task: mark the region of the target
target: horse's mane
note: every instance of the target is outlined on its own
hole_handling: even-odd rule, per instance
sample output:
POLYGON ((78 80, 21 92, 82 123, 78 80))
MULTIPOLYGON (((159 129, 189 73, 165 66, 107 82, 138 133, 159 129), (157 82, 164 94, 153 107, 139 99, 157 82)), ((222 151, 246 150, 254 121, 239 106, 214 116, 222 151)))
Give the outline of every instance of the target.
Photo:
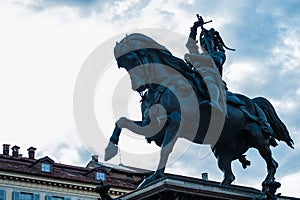
POLYGON ((151 38, 143 34, 139 33, 135 33, 128 35, 124 38, 118 43, 118 41, 114 49, 114 54, 116 59, 130 52, 136 52, 145 51, 148 57, 150 57, 152 62, 162 64, 172 68, 178 71, 185 77, 190 81, 193 86, 193 88, 197 90, 201 95, 207 96, 205 87, 202 81, 202 77, 191 69, 185 61, 175 56, 164 46, 160 44, 151 38))
POLYGON ((146 50, 150 56, 156 54, 160 60, 162 62, 159 64, 164 64, 176 69, 182 73, 189 71, 191 72, 191 70, 188 66, 186 62, 185 62, 181 59, 172 55, 172 53, 164 46, 160 44, 151 38, 143 34, 139 33, 135 33, 128 35, 124 38, 118 43, 118 41, 114 49, 114 53, 116 58, 117 58, 127 53, 134 51, 146 50))
POLYGON ((114 54, 116 59, 117 58, 123 55, 132 51, 136 51, 142 49, 154 49, 161 50, 171 53, 168 49, 151 38, 143 34, 139 33, 132 33, 134 34, 126 35, 121 41, 116 43, 116 45, 114 49, 114 54))

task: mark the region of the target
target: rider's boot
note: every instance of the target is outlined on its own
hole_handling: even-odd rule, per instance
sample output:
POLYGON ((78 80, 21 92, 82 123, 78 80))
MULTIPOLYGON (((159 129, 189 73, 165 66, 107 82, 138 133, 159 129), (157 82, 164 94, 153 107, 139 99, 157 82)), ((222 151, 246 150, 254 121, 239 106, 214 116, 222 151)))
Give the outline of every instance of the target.
POLYGON ((217 86, 215 84, 211 83, 212 84, 207 84, 207 85, 209 92, 211 102, 211 106, 215 108, 226 116, 227 116, 226 107, 225 102, 224 105, 221 105, 219 101, 219 90, 217 86))

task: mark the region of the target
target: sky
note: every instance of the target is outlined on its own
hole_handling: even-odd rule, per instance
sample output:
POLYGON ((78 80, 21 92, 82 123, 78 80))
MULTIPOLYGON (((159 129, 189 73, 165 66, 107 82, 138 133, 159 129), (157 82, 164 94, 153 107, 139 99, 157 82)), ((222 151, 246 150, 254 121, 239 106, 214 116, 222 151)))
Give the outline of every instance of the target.
MULTIPOLYGON (((196 19, 195 15, 199 13, 206 20, 213 20, 207 27, 217 29, 228 46, 238 51, 227 53, 227 59, 224 66, 223 77, 231 91, 247 95, 251 98, 263 96, 269 99, 274 106, 278 114, 287 126, 295 143, 295 149, 291 149, 281 142, 278 147, 272 148, 273 156, 280 164, 275 178, 283 185, 278 191, 287 196, 300 196, 300 135, 300 101, 300 28, 298 24, 300 20, 300 2, 296 0, 281 1, 277 0, 235 0, 231 1, 219 0, 210 1, 198 0, 140 0, 122 0, 118 1, 92 0, 81 1, 73 0, 12 0, 0 2, 0 89, 1 93, 0 108, 0 116, 1 122, 0 131, 2 143, 21 146, 20 153, 27 157, 26 149, 32 146, 37 147, 37 157, 49 156, 57 162, 75 165, 85 166, 94 154, 99 155, 99 160, 103 162, 104 145, 107 141, 100 141, 97 148, 98 133, 91 132, 83 133, 79 131, 77 122, 74 118, 73 104, 77 81, 83 67, 104 44, 131 32, 148 29, 159 29, 172 31, 188 37, 190 27, 196 19)), ((138 96, 131 91, 128 76, 124 71, 118 70, 114 60, 110 60, 109 67, 99 65, 101 75, 98 80, 94 96, 94 110, 98 125, 107 138, 114 128, 114 122, 120 114, 128 114, 128 118, 138 117, 138 96), (109 105, 113 95, 119 95, 113 106, 109 105), (124 109, 123 105, 128 109, 123 112, 117 111, 124 109)), ((222 181, 222 174, 216 165, 216 160, 207 146, 201 146, 181 141, 187 147, 172 158, 167 168, 167 172, 196 177, 200 177, 200 173, 207 172, 210 180, 222 181)), ((109 163, 119 163, 154 170, 158 160, 154 156, 149 162, 126 158, 126 153, 138 152, 142 156, 146 153, 157 153, 159 149, 152 144, 148 145, 145 140, 127 131, 120 145, 121 153, 109 163)), ((236 178, 233 184, 259 188, 266 174, 266 167, 264 162, 255 150, 251 150, 246 154, 253 164, 245 171, 238 162, 233 162, 233 168, 236 178)), ((153 35, 155 40, 164 41, 163 36, 153 35)), ((183 58, 182 50, 174 53, 183 58)), ((113 57, 113 51, 106 51, 107 55, 113 57)), ((187 41, 179 41, 183 44, 187 41)))

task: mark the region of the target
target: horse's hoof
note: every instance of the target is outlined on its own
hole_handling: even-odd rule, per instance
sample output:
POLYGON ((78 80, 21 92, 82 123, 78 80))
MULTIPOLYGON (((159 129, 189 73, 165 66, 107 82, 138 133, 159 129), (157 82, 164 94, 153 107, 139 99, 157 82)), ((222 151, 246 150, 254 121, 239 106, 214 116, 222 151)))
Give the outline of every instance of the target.
POLYGON ((231 184, 227 181, 223 180, 220 184, 220 185, 225 186, 227 186, 231 184))
POLYGON ((109 142, 109 143, 105 150, 104 161, 108 161, 109 160, 115 156, 117 155, 118 151, 118 146, 114 144, 111 142, 109 142))
POLYGON ((263 182, 262 185, 262 192, 273 191, 275 193, 277 189, 281 187, 281 183, 276 181, 275 180, 275 179, 271 180, 268 180, 263 182))
POLYGON ((163 169, 159 170, 154 173, 150 176, 144 179, 142 183, 137 187, 139 188, 144 187, 148 185, 154 181, 158 179, 163 177, 164 176, 164 172, 160 170, 162 170, 163 169))
POLYGON ((145 178, 142 182, 142 183, 137 187, 140 188, 144 187, 148 185, 155 180, 153 179, 149 177, 150 178, 145 178))
POLYGON ((233 179, 224 179, 221 183, 222 186, 230 186, 233 181, 234 181, 234 177, 233 179))

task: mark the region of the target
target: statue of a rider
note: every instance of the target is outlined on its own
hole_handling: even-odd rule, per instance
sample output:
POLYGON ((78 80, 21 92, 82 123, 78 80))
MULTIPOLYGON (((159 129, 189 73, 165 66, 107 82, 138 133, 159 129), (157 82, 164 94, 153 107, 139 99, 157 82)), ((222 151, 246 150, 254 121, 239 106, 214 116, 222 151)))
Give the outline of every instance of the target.
POLYGON ((208 30, 203 27, 204 24, 211 22, 211 21, 204 22, 203 18, 197 14, 198 21, 194 22, 194 24, 191 28, 190 34, 188 40, 186 44, 187 49, 189 50, 189 54, 185 54, 185 59, 192 69, 200 73, 208 87, 211 102, 212 106, 213 106, 222 112, 226 115, 227 114, 226 107, 227 101, 232 102, 239 107, 242 112, 249 118, 259 123, 263 129, 265 133, 266 137, 270 137, 270 142, 272 146, 276 146, 277 144, 273 136, 273 132, 262 111, 256 104, 257 116, 250 114, 246 109, 243 102, 237 96, 232 93, 228 91, 226 84, 222 79, 223 64, 224 64, 226 60, 225 49, 235 51, 235 49, 229 48, 225 45, 218 31, 212 28, 208 30), (198 27, 201 27, 201 31, 199 39, 201 48, 203 52, 201 53, 199 52, 198 41, 196 40, 197 32, 198 27))
POLYGON ((222 80, 222 73, 223 65, 226 59, 225 51, 224 47, 230 50, 234 50, 227 47, 224 43, 218 32, 212 28, 208 30, 203 27, 204 24, 211 22, 212 21, 204 22, 201 16, 197 15, 198 19, 191 28, 191 31, 186 46, 189 51, 189 54, 186 54, 185 57, 186 61, 191 65, 191 67, 201 73, 203 79, 206 83, 208 88, 211 102, 212 106, 213 106, 222 112, 226 114, 226 105, 225 92, 224 87, 227 87, 222 80), (203 52, 200 54, 196 38, 198 26, 202 28, 199 39, 201 48, 203 52))

